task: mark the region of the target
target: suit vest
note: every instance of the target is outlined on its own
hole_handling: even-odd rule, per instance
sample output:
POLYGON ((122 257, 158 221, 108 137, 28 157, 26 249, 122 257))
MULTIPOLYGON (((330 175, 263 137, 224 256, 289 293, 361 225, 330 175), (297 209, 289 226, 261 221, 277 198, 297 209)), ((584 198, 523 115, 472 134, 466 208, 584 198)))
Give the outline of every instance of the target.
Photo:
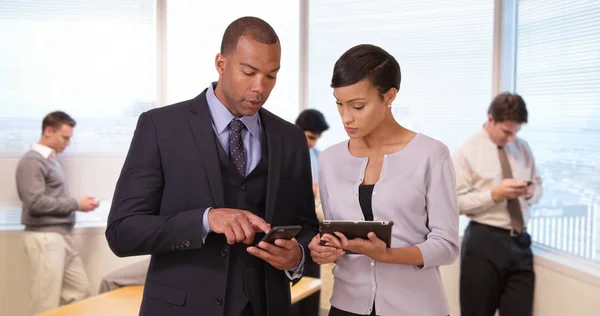
MULTIPOLYGON (((246 252, 247 245, 243 243, 238 243, 231 245, 225 302, 225 316, 239 315, 249 302, 256 315, 265 315, 266 307, 265 265, 264 261, 246 252)), ((263 132, 261 144, 261 158, 257 165, 246 177, 242 177, 224 150, 219 140, 215 137, 220 163, 223 186, 225 207, 246 210, 265 219, 266 194, 268 167, 268 156, 266 142, 263 132)), ((254 245, 264 236, 264 232, 255 235, 254 245)))

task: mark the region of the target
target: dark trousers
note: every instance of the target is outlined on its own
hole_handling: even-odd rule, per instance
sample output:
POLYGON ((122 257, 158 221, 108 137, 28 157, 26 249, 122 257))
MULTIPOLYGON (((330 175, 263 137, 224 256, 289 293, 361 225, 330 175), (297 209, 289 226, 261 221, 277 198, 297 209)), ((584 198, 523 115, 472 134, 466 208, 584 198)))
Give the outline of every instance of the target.
MULTIPOLYGON (((292 306, 292 316, 318 316, 320 308, 320 291, 316 291, 316 292, 312 294, 304 299, 298 302, 292 306)), ((304 276, 320 278, 320 265, 311 261, 307 261, 304 268, 304 276)))
MULTIPOLYGON (((330 309, 328 316, 365 316, 363 315, 357 314, 341 310, 333 306, 331 306, 330 309)), ((370 316, 376 316, 375 311, 375 307, 374 305, 371 314, 368 315, 370 316)))
POLYGON ((533 257, 530 247, 519 244, 516 238, 511 236, 508 230, 481 224, 471 221, 463 236, 461 256, 460 293, 461 316, 493 316, 498 308, 500 316, 528 316, 532 315, 535 275, 533 269, 533 257))

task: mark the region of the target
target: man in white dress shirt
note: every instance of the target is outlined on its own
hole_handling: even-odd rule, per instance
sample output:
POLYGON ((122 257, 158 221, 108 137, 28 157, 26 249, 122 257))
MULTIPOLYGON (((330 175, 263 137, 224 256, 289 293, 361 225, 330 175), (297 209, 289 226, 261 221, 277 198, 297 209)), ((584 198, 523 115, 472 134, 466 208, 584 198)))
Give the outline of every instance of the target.
POLYGON ((75 247, 72 232, 75 221, 76 211, 89 212, 98 207, 98 202, 94 197, 86 196, 75 198, 70 194, 62 167, 57 158, 69 145, 76 122, 64 112, 58 111, 47 114, 42 122, 42 136, 20 160, 15 175, 18 194, 23 204, 21 222, 25 228, 23 238, 31 269, 31 312, 35 314, 50 310, 62 305, 83 299, 89 295, 89 282, 79 254, 75 247))
POLYGON ((524 100, 517 94, 503 93, 494 98, 488 110, 487 121, 481 130, 474 135, 458 150, 453 159, 456 175, 459 212, 472 219, 463 236, 461 259, 460 294, 461 314, 465 316, 493 315, 498 309, 501 316, 531 315, 533 302, 534 286, 533 256, 530 247, 531 240, 526 228, 529 215, 528 208, 540 200, 542 193, 541 179, 535 164, 531 150, 527 143, 516 136, 523 124, 527 123, 528 114, 524 100))

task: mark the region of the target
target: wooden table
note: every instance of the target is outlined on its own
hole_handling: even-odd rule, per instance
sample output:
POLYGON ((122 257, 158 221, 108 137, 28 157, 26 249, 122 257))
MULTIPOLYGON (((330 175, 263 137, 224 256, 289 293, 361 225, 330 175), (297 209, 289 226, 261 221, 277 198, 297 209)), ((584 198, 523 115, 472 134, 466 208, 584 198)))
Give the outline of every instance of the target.
POLYGON ((292 305, 300 301, 314 293, 318 291, 321 287, 321 281, 319 278, 307 277, 303 277, 298 283, 291 287, 291 299, 292 305))
MULTIPOLYGON (((108 315, 131 316, 138 315, 143 293, 143 286, 130 286, 124 287, 108 292, 77 302, 37 315, 39 316, 104 316, 108 315)), ((297 284, 291 287, 291 300, 293 304, 301 300, 318 291, 321 286, 321 280, 317 278, 303 277, 297 284)))
POLYGON ((104 316, 109 315, 116 316, 139 315, 139 310, 142 298, 143 285, 131 286, 124 287, 98 295, 67 305, 58 308, 38 315, 40 316, 90 316, 104 316))

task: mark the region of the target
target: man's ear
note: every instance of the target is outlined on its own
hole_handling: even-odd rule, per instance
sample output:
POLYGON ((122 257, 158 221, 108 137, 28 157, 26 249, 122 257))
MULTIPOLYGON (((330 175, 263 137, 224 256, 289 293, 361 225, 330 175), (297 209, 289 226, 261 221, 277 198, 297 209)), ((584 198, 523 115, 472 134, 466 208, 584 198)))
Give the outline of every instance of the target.
POLYGON ((220 76, 222 76, 224 72, 227 65, 227 60, 226 56, 221 53, 218 53, 215 58, 215 66, 220 76))
POLYGON ((47 137, 51 136, 55 131, 53 127, 49 126, 47 126, 43 131, 42 136, 47 137))
POLYGON ((491 114, 488 114, 488 123, 491 124, 495 123, 495 122, 491 114))

